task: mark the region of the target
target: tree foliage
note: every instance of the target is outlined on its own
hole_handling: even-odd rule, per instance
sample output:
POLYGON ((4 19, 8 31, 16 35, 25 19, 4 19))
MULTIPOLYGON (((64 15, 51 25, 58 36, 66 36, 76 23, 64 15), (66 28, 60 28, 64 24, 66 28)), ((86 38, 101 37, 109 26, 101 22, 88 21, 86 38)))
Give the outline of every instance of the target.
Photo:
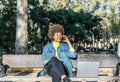
POLYGON ((2 8, 0 11, 0 37, 1 35, 0 40, 0 45, 1 43, 0 48, 0 50, 3 50, 8 52, 12 52, 13 48, 14 50, 15 42, 15 36, 16 22, 16 13, 15 15, 16 7, 16 2, 13 0, 6 1, 2 0, 1 2, 0 0, 2 8))
MULTIPOLYGON (((82 42, 89 40, 89 36, 90 38, 93 33, 97 39, 102 37, 98 37, 101 35, 101 28, 99 27, 101 19, 98 15, 93 14, 93 12, 89 12, 81 8, 79 8, 77 9, 80 10, 76 12, 73 10, 76 6, 80 6, 77 3, 77 2, 70 2, 66 0, 64 1, 66 2, 60 2, 62 0, 59 0, 59 3, 61 3, 55 6, 50 2, 48 2, 44 0, 28 0, 28 30, 29 34, 28 39, 28 47, 30 48, 36 46, 40 44, 43 45, 50 41, 47 36, 47 31, 50 25, 51 26, 53 24, 58 24, 58 23, 64 26, 66 35, 68 35, 70 38, 72 42, 73 39, 71 38, 75 38, 73 42, 84 41, 82 42), (73 7, 71 6, 72 4, 73 6, 73 7), (64 4, 64 8, 63 6, 64 4)), ((16 8, 16 0, 10 1, 12 0, 9 0, 8 3, 5 0, 6 4, 1 3, 5 6, 4 7, 0 12, 2 12, 0 15, 1 16, 0 19, 0 28, 3 28, 1 29, 0 30, 0 35, 4 37, 1 37, 1 41, 0 43, 2 43, 1 48, 2 49, 9 49, 6 51, 10 51, 10 49, 13 49, 14 51, 15 42, 15 38, 16 20, 16 12, 15 14, 16 8), (7 14, 4 14, 5 13, 7 14)), ((84 9, 84 7, 83 4, 81 4, 81 7, 83 6, 84 9)), ((81 2, 80 2, 79 3, 83 3, 81 2)))

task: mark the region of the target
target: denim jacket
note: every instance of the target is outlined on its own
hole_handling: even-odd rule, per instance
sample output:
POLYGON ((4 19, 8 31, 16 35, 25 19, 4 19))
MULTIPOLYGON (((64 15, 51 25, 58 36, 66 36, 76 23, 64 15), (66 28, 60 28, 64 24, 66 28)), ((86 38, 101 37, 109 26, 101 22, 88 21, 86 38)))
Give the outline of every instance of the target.
MULTIPOLYGON (((75 51, 71 52, 68 45, 66 43, 62 43, 62 41, 57 49, 58 54, 59 58, 59 59, 65 66, 66 67, 67 67, 69 73, 69 77, 72 77, 73 76, 72 69, 72 64, 69 58, 76 58, 76 52, 75 51)), ((47 62, 45 61, 49 61, 54 55, 56 51, 55 52, 55 48, 54 48, 52 43, 50 43, 46 45, 45 46, 43 49, 42 58, 42 62, 44 66, 47 62)))

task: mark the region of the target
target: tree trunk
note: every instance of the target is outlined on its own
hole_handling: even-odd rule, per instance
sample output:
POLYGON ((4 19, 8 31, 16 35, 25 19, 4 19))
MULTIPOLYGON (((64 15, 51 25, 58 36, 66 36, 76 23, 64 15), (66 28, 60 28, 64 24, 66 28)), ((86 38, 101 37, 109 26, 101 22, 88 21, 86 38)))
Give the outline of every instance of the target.
POLYGON ((27 53, 27 50, 28 36, 27 22, 28 16, 27 11, 28 5, 28 1, 26 0, 17 0, 17 23, 16 27, 17 25, 16 30, 16 37, 15 50, 16 48, 15 52, 16 54, 20 54, 27 53))
POLYGON ((118 45, 118 52, 117 53, 119 58, 120 56, 120 26, 119 28, 119 38, 118 42, 119 40, 118 45))
POLYGON ((97 52, 99 48, 98 44, 99 46, 98 41, 96 38, 96 45, 95 43, 96 49, 97 52))
MULTIPOLYGON (((118 50, 117 53, 119 58, 120 56, 120 18, 119 19, 119 30, 118 28, 119 32, 118 43, 118 50)), ((119 12, 119 17, 120 17, 120 13, 119 12)), ((120 7, 119 8, 120 10, 120 7)), ((119 62, 120 62, 120 61, 119 60, 119 62)))
POLYGON ((96 51, 94 49, 94 42, 95 44, 94 37, 94 33, 91 37, 92 41, 92 51, 96 51))

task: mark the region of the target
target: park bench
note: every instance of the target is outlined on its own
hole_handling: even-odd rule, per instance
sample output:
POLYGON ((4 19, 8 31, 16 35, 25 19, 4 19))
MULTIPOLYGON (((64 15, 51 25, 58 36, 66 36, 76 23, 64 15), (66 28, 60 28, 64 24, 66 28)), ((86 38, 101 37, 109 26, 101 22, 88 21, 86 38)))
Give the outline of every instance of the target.
MULTIPOLYGON (((100 76, 97 78, 80 78, 74 79, 76 78, 71 78, 72 80, 77 81, 90 81, 92 80, 102 82, 104 82, 100 80, 106 80, 103 78, 107 78, 106 81, 120 81, 120 77, 118 76, 114 76, 114 73, 115 75, 117 69, 116 68, 116 67, 118 63, 118 56, 115 54, 78 54, 78 56, 76 60, 71 60, 72 63, 74 68, 77 68, 77 63, 80 62, 99 62, 100 68, 100 69, 107 68, 111 69, 112 75, 100 76)), ((40 55, 36 54, 38 55, 30 54, 3 54, 2 61, 3 65, 10 68, 43 68, 43 66, 41 62, 41 55, 39 54, 40 55)), ((107 73, 107 72, 108 71, 104 72, 107 73)), ((40 78, 42 78, 41 76, 40 78)))

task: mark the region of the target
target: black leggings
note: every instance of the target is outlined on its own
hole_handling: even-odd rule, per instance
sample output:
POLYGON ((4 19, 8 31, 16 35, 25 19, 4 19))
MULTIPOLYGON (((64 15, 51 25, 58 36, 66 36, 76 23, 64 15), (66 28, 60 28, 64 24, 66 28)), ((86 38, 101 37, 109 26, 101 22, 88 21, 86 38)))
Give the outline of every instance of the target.
POLYGON ((48 75, 52 77, 52 82, 60 82, 61 80, 61 76, 64 74, 68 76, 68 72, 65 66, 55 57, 53 57, 45 66, 45 67, 47 71, 48 75))

